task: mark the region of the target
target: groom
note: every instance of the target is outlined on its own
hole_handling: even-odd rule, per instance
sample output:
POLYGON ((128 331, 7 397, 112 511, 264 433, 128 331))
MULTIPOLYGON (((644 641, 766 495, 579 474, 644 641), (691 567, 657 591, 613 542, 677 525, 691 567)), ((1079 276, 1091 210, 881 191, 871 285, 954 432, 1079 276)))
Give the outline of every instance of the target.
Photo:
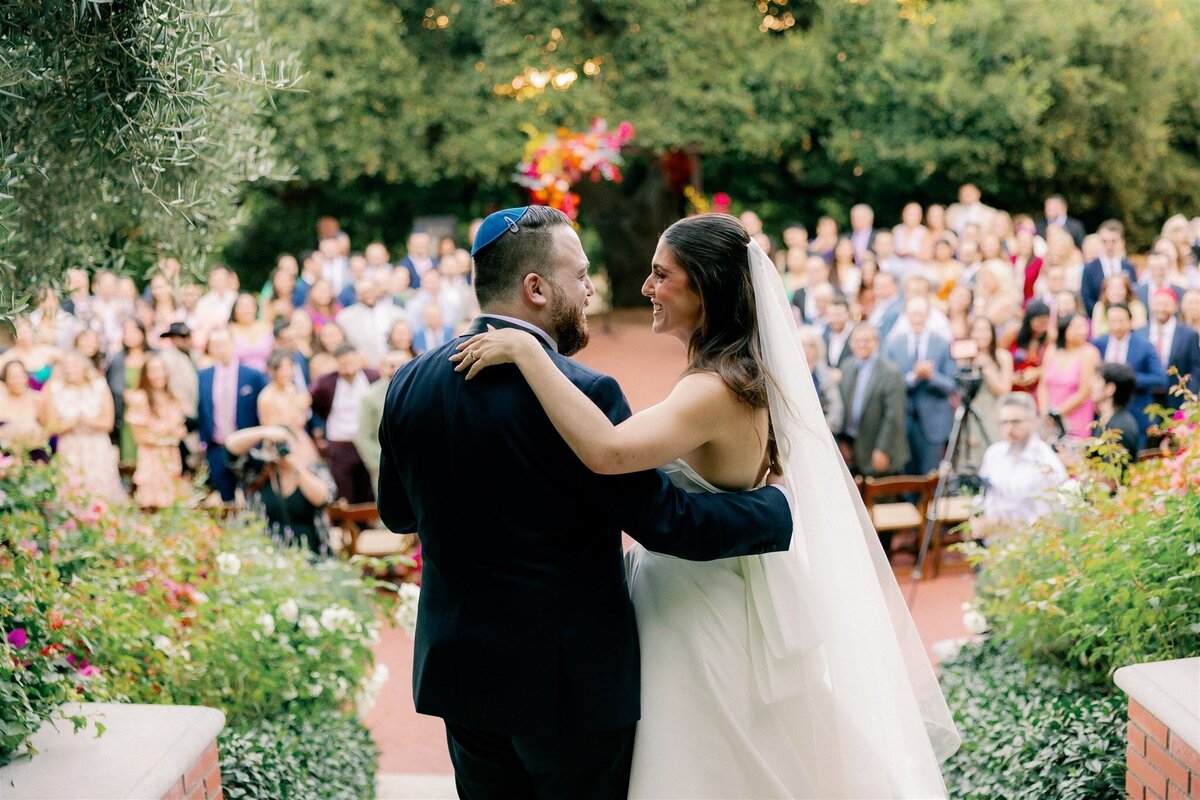
POLYGON ((474 241, 475 286, 482 313, 463 337, 436 348, 400 369, 389 387, 380 434, 379 514, 393 532, 420 532, 425 560, 414 656, 414 695, 418 712, 444 718, 459 795, 464 798, 626 798, 634 729, 640 714, 639 657, 636 623, 625 580, 620 530, 624 529, 652 550, 696 561, 787 549, 793 525, 786 497, 773 487, 743 493, 688 495, 657 471, 602 477, 587 470, 560 438, 515 365, 495 366, 468 383, 448 359, 462 340, 491 326, 523 328, 540 339, 560 369, 617 424, 631 415, 618 383, 567 358, 587 344, 586 302, 594 292, 585 254, 566 214, 544 206, 500 211, 486 218, 474 241))

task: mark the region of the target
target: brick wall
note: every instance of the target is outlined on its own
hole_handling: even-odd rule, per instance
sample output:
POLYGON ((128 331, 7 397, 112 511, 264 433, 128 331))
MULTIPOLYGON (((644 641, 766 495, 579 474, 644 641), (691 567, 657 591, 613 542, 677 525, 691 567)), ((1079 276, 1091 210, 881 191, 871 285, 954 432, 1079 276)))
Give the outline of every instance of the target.
POLYGON ((1131 699, 1129 705, 1126 788, 1128 800, 1200 800, 1200 754, 1136 701, 1131 699))
POLYGON ((161 800, 223 800, 217 742, 213 741, 164 796, 161 800))

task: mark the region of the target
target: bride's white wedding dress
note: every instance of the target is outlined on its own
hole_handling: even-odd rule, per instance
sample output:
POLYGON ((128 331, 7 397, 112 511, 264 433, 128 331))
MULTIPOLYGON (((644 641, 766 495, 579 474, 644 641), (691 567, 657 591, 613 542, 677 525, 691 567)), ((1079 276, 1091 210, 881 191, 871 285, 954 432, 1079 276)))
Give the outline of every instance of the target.
MULTIPOLYGON (((815 755, 803 697, 768 705, 760 700, 751 661, 751 638, 759 635, 759 628, 749 624, 745 557, 697 562, 655 553, 635 544, 625 556, 641 645, 642 717, 636 732, 629 798, 766 798, 819 797, 810 773, 815 755)), ((682 460, 664 468, 674 483, 690 492, 718 492, 682 460)))
MULTIPOLYGON (((627 553, 627 570, 641 641, 642 717, 637 729, 630 784, 630 798, 945 798, 939 763, 958 747, 958 734, 877 536, 825 422, 776 270, 762 249, 752 242, 749 249, 763 359, 771 375, 768 390, 771 422, 793 507, 794 535, 788 552, 696 563, 657 554, 636 545, 627 553)), ((681 460, 666 468, 674 483, 693 492, 718 491, 681 460)))

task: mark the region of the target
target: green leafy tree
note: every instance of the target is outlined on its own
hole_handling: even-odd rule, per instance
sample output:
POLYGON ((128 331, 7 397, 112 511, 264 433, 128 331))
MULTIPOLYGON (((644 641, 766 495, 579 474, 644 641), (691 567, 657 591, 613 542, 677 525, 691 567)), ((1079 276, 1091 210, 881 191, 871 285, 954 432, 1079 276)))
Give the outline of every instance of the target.
POLYGON ((211 0, 47 0, 37 3, 7 2, 0 13, 0 220, 4 240, 0 252, 0 313, 19 311, 39 287, 55 280, 70 266, 129 268, 150 264, 158 254, 178 256, 197 268, 214 246, 214 234, 235 221, 238 201, 248 181, 285 176, 270 151, 270 131, 261 125, 261 111, 271 92, 294 84, 294 66, 276 57, 257 26, 253 3, 226 4, 211 0))
POLYGON ((1112 215, 1127 222, 1134 245, 1144 244, 1169 211, 1200 211, 1200 53, 1191 43, 1200 27, 1200 6, 1187 0, 1152 3, 977 0, 775 0, 606 0, 369 0, 348 9, 329 0, 264 0, 272 30, 305 65, 307 93, 285 96, 272 118, 282 153, 297 166, 296 180, 255 193, 255 222, 228 252, 242 265, 260 264, 279 245, 305 247, 317 213, 338 213, 355 241, 379 237, 397 245, 415 216, 428 212, 469 216, 523 199, 510 180, 531 129, 584 129, 593 117, 632 122, 638 132, 623 185, 586 184, 580 221, 599 232, 603 246, 592 256, 609 267, 617 303, 642 302, 637 292, 656 233, 688 209, 680 191, 686 182, 728 192, 774 224, 829 212, 843 221, 852 202, 870 201, 883 221, 895 218, 904 200, 947 202, 960 182, 976 181, 996 206, 1036 212, 1046 194, 1060 190, 1089 225, 1112 215), (290 225, 290 239, 273 236, 290 225))

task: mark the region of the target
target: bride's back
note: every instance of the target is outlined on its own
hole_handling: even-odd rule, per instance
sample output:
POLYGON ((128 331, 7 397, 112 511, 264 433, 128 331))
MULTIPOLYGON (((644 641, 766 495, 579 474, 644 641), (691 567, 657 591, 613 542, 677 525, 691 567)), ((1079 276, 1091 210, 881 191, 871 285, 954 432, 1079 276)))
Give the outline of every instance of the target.
POLYGON ((704 372, 691 374, 684 379, 704 378, 709 385, 705 390, 723 395, 721 405, 726 410, 713 420, 712 437, 703 445, 682 457, 697 473, 712 485, 726 491, 735 491, 750 488, 759 483, 765 471, 768 439, 769 417, 767 409, 753 407, 738 398, 716 373, 704 372))

